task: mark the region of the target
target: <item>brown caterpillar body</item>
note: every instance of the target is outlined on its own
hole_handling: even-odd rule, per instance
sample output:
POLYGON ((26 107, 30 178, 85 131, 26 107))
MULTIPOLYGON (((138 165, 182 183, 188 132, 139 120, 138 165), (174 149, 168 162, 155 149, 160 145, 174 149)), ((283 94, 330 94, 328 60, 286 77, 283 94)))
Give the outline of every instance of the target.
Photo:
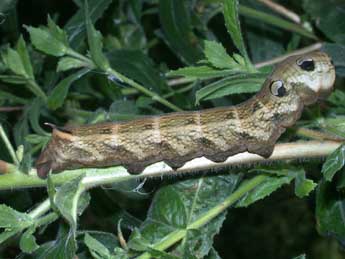
POLYGON ((236 106, 216 108, 200 111, 173 113, 160 116, 154 116, 127 122, 95 124, 72 128, 54 129, 51 140, 38 159, 36 164, 38 175, 44 179, 50 170, 57 172, 67 169, 87 167, 101 167, 117 165, 123 165, 130 173, 141 173, 145 167, 159 161, 164 161, 173 168, 181 167, 186 162, 194 158, 203 156, 215 162, 225 161, 229 156, 246 151, 265 157, 269 157, 279 136, 300 117, 304 105, 312 104, 320 97, 327 96, 332 89, 335 78, 334 68, 328 56, 320 51, 300 56, 292 56, 277 66, 265 82, 260 92, 247 101, 236 106))

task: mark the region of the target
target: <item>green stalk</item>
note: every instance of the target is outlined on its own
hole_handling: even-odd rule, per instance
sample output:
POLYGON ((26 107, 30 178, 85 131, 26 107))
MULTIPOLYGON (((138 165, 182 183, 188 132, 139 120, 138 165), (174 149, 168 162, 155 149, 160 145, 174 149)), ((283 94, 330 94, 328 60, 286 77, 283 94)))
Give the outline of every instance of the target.
POLYGON ((156 93, 152 91, 137 83, 131 79, 119 73, 113 69, 111 68, 110 68, 105 72, 109 75, 114 76, 114 77, 138 90, 138 91, 143 93, 149 96, 153 99, 175 111, 182 111, 182 109, 171 103, 156 93))
MULTIPOLYGON (((198 229, 205 225, 219 215, 236 202, 248 192, 252 190, 265 181, 268 176, 264 175, 260 175, 242 183, 237 190, 227 197, 225 200, 202 215, 185 229, 181 230, 177 230, 172 232, 168 235, 163 238, 160 242, 158 242, 152 246, 152 249, 158 250, 162 251, 170 247, 182 239, 186 236, 188 230, 193 229, 198 229)), ((150 252, 145 252, 136 259, 147 259, 151 258, 150 252)))
MULTIPOLYGON (((152 91, 137 83, 131 79, 125 76, 111 68, 108 68, 105 72, 106 74, 114 77, 127 84, 131 86, 138 91, 143 93, 151 97, 152 97, 152 99, 157 101, 174 111, 182 111, 182 109, 171 103, 156 93, 152 91)), ((67 54, 71 56, 79 59, 82 60, 88 64, 93 64, 92 60, 78 53, 71 49, 69 49, 67 53, 67 54)), ((96 67, 94 65, 90 65, 91 69, 92 68, 96 67)))
POLYGON ((19 161, 16 154, 14 149, 9 140, 1 124, 0 125, 0 136, 4 143, 13 161, 15 165, 19 165, 19 161))

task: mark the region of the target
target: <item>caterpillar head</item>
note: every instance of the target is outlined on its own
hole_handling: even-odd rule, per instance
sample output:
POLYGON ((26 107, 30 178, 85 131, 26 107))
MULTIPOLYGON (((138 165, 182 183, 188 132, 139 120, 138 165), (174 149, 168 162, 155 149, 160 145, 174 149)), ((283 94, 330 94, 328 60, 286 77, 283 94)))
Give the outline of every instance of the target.
POLYGON ((271 74, 266 80, 261 91, 258 94, 256 99, 263 103, 266 108, 263 114, 264 120, 273 121, 282 128, 288 127, 294 124, 296 120, 300 117, 303 107, 310 104, 315 103, 318 99, 322 99, 326 97, 331 93, 335 79, 335 69, 328 54, 318 51, 307 54, 292 56, 277 65, 271 74))
POLYGON ((269 88, 269 91, 273 99, 277 99, 278 103, 280 98, 291 98, 291 95, 297 95, 305 106, 313 103, 328 96, 332 90, 335 79, 335 69, 330 58, 325 52, 316 51, 307 54, 292 56, 287 59, 276 67, 266 82, 269 88))

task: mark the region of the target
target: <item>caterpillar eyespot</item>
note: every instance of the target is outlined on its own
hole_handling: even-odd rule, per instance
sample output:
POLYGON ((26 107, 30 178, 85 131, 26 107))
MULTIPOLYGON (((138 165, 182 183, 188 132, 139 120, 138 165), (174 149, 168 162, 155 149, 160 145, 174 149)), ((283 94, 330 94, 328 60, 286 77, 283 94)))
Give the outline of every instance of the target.
POLYGON ((287 92, 285 87, 284 86, 284 82, 280 80, 276 80, 278 81, 273 81, 270 86, 271 93, 275 96, 280 97, 281 97, 285 96, 287 92))
POLYGON ((302 70, 307 71, 314 71, 315 67, 315 65, 313 59, 310 58, 306 59, 302 59, 304 58, 297 60, 297 64, 302 70))
POLYGON ((206 110, 174 113, 148 117, 125 122, 113 122, 75 127, 53 127, 52 138, 36 162, 37 173, 41 178, 45 178, 51 169, 54 174, 67 169, 90 167, 103 167, 119 165, 124 166, 131 173, 141 173, 148 165, 162 161, 174 168, 179 168, 192 159, 203 156, 214 161, 224 161, 227 157, 246 151, 268 158, 272 153, 277 140, 286 128, 294 124, 300 117, 303 107, 316 102, 318 98, 326 96, 331 92, 335 79, 335 70, 328 55, 322 52, 314 52, 303 55, 292 56, 276 66, 257 94, 245 102, 235 106, 227 107, 220 107, 206 110))

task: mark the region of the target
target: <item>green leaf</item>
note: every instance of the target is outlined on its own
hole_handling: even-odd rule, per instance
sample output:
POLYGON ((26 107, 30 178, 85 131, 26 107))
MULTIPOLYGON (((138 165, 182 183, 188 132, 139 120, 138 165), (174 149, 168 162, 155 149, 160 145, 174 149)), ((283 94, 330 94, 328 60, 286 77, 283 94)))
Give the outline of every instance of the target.
POLYGON ((88 248, 91 254, 94 258, 104 259, 112 257, 111 256, 109 250, 100 242, 87 233, 86 233, 84 237, 84 242, 85 244, 88 248))
POLYGON ((204 52, 207 59, 214 67, 221 69, 230 69, 238 71, 245 70, 245 67, 242 67, 240 64, 236 63, 234 59, 228 55, 225 49, 221 44, 214 41, 205 41, 205 45, 204 52))
POLYGON ((345 162, 345 145, 341 145, 340 147, 336 149, 333 153, 328 156, 322 168, 322 173, 326 180, 331 182, 333 178, 336 172, 337 172, 344 166, 345 162))
POLYGON ((89 202, 90 198, 89 194, 84 192, 84 187, 82 183, 83 175, 63 184, 56 192, 54 203, 59 210, 63 217, 67 220, 70 225, 73 232, 75 233, 77 226, 77 217, 86 207, 89 202))
POLYGON ((277 27, 288 31, 295 32, 311 39, 317 40, 317 37, 309 30, 305 29, 301 26, 292 22, 290 22, 285 19, 279 17, 279 16, 268 14, 267 12, 263 12, 256 10, 258 9, 251 8, 241 5, 239 8, 240 14, 244 16, 256 19, 260 21, 277 27))
POLYGON ((249 93, 257 92, 260 88, 265 79, 264 76, 265 74, 258 73, 256 74, 241 74, 230 76, 212 83, 197 91, 196 94, 196 103, 198 103, 202 100, 208 100, 218 98, 232 94, 249 93))
MULTIPOLYGON (((82 0, 79 6, 78 4, 79 9, 74 15, 66 24, 64 28, 67 33, 69 37, 70 46, 75 49, 79 49, 84 40, 86 36, 85 15, 85 10, 84 5, 82 0)), ((105 11, 109 6, 113 0, 88 0, 89 10, 89 16, 93 24, 100 18, 102 17, 105 11)))
POLYGON ((85 21, 87 33, 87 37, 91 55, 91 57, 93 61, 96 65, 99 68, 106 71, 109 67, 109 63, 102 51, 103 47, 103 43, 102 42, 103 38, 100 32, 96 30, 93 24, 89 15, 89 11, 88 4, 87 0, 85 0, 84 6, 85 10, 85 21))
POLYGON ((216 250, 213 248, 210 250, 210 252, 205 259, 221 259, 221 258, 218 254, 216 250))
POLYGON ((0 4, 0 14, 2 14, 6 13, 12 9, 15 8, 17 1, 18 0, 4 0, 6 1, 1 1, 0 4))
MULTIPOLYGON (((339 114, 339 116, 332 118, 319 119, 316 121, 316 125, 324 130, 341 137, 345 138, 345 116, 340 116, 339 114)), ((336 104, 337 108, 340 112, 345 111, 345 103, 341 104, 338 102, 342 102, 342 95, 340 95, 336 98, 333 97, 335 96, 330 96, 333 98, 329 100, 335 104, 336 104), (341 107, 344 106, 344 108, 341 107)), ((338 93, 342 93, 339 90, 338 93)))
MULTIPOLYGON (((266 23, 256 20, 256 16, 250 17, 244 16, 244 19, 242 19, 244 28, 251 28, 246 30, 245 34, 246 38, 247 47, 251 57, 252 62, 256 63, 271 59, 283 55, 286 51, 286 31, 266 23)), ((253 1, 248 1, 244 4, 252 9, 265 12, 265 15, 269 13, 269 8, 265 8, 265 5, 255 0, 253 1)), ((241 15, 241 6, 239 9, 241 15)))
POLYGON ((48 16, 48 25, 49 31, 53 38, 54 38, 58 41, 62 43, 64 46, 68 46, 68 41, 66 32, 62 29, 53 21, 49 15, 48 16))
POLYGON ((316 211, 317 227, 319 231, 323 234, 327 235, 331 234, 338 238, 345 239, 345 201, 343 197, 336 191, 332 183, 325 181, 321 181, 317 189, 316 196, 316 211))
MULTIPOLYGON (((21 85, 23 84, 27 84, 27 79, 26 79, 21 76, 14 75, 16 76, 8 75, 0 75, 0 80, 2 80, 4 82, 12 84, 17 84, 21 85)), ((0 95, 0 98, 4 97, 0 95)), ((8 94, 7 95, 8 97, 8 94)))
MULTIPOLYGON (((175 256, 163 251, 153 249, 149 249, 150 254, 153 258, 166 259, 179 259, 182 257, 179 257, 175 256)), ((186 258, 188 257, 183 257, 186 258)))
POLYGON ((57 72, 61 72, 73 69, 84 67, 86 66, 85 62, 82 61, 78 59, 70 57, 64 57, 59 60, 57 68, 57 72))
POLYGON ((176 70, 172 71, 171 71, 166 75, 171 76, 182 76, 192 80, 201 79, 209 79, 219 77, 223 77, 228 76, 234 74, 234 71, 233 71, 229 69, 222 69, 224 70, 215 69, 209 66, 203 65, 205 66, 193 66, 180 68, 176 70))
POLYGON ((0 234, 0 244, 1 244, 9 239, 14 236, 20 233, 24 229, 18 228, 20 229, 16 228, 12 228, 10 229, 6 229, 1 233, 0 234))
POLYGON ((79 79, 91 70, 87 69, 89 68, 86 68, 74 73, 64 79, 57 84, 53 90, 48 98, 48 107, 53 110, 55 110, 63 105, 64 101, 67 96, 70 87, 73 82, 79 79))
POLYGON ((50 137, 48 136, 44 136, 36 134, 27 134, 29 135, 25 136, 25 141, 26 141, 32 144, 42 144, 44 147, 44 143, 45 145, 50 139, 50 137))
POLYGON ((315 22, 316 26, 328 37, 334 41, 338 43, 345 44, 345 36, 343 28, 345 27, 345 22, 343 18, 344 14, 345 2, 342 0, 325 1, 321 0, 303 0, 303 7, 305 12, 309 14, 315 22))
POLYGON ((268 196, 273 192, 285 184, 289 184, 292 180, 294 176, 289 176, 275 177, 271 176, 273 177, 267 177, 263 183, 262 183, 253 190, 249 192, 245 195, 239 201, 236 205, 236 207, 247 207, 251 204, 268 196))
MULTIPOLYGON (((24 111, 24 112, 20 118, 15 125, 13 131, 16 147, 17 146, 24 144, 24 136, 28 135, 30 131, 29 128, 29 124, 28 111, 29 109, 25 110, 24 111)), ((26 107, 28 107, 27 105, 26 107)))
POLYGON ((235 45, 245 59, 247 64, 248 68, 252 68, 254 66, 252 66, 247 53, 241 32, 240 22, 238 14, 238 0, 223 0, 223 7, 224 5, 223 13, 225 21, 225 24, 228 31, 232 38, 235 45))
POLYGON ((202 58, 202 53, 200 45, 197 38, 194 34, 192 28, 190 16, 190 12, 187 7, 187 2, 183 0, 166 0, 162 1, 159 1, 159 15, 162 28, 164 33, 163 38, 166 43, 177 56, 184 62, 188 64, 193 64, 202 58))
POLYGON ((33 255, 33 258, 37 259, 56 258, 71 259, 75 258, 76 254, 77 246, 75 239, 75 237, 71 231, 67 229, 65 225, 64 224, 60 224, 58 235, 56 239, 54 241, 48 242, 42 245, 36 250, 35 251, 33 255))
MULTIPOLYGON (((133 101, 128 101, 118 100, 113 102, 109 108, 108 116, 111 121, 123 121, 132 119, 139 118, 136 114, 140 113, 139 112, 138 107, 137 107, 135 102, 133 101)), ((121 186, 125 185, 121 183, 121 186)))
POLYGON ((309 195, 309 193, 315 189, 317 185, 315 182, 309 179, 306 179, 305 173, 303 170, 302 172, 298 172, 296 173, 295 184, 295 194, 300 198, 302 198, 309 195))
POLYGON ((291 258, 293 259, 306 259, 306 255, 305 254, 301 254, 301 255, 291 258))
MULTIPOLYGON (((345 109, 345 92, 341 91, 342 90, 335 89, 328 98, 327 101, 334 105, 334 106, 339 107, 344 107, 345 109)), ((345 62, 344 64, 344 69, 345 67, 345 62)), ((328 120, 323 120, 326 121, 328 120)))
POLYGON ((221 214, 203 227, 202 231, 198 232, 193 231, 188 227, 215 206, 221 203, 234 191, 240 180, 240 175, 229 175, 227 176, 207 177, 194 180, 187 180, 161 188, 155 195, 147 216, 140 229, 132 233, 128 245, 131 248, 142 251, 147 250, 150 244, 154 244, 163 240, 166 236, 175 231, 186 230, 187 235, 180 245, 174 248, 176 253, 181 254, 181 258, 188 258, 184 255, 191 252, 198 255, 201 258, 208 254, 212 246, 214 235, 218 232, 225 217, 225 213, 221 214))
POLYGON ((39 50, 47 54, 59 57, 67 54, 69 48, 68 43, 66 39, 67 37, 65 32, 60 28, 48 17, 48 27, 41 28, 37 28, 29 26, 25 26, 26 30, 29 32, 32 44, 39 50))
POLYGON ((36 240, 33 234, 35 232, 35 228, 33 227, 31 227, 22 234, 19 245, 20 245, 20 249, 25 253, 31 253, 36 250, 36 249, 40 247, 37 245, 36 240))
POLYGON ((40 121, 39 120, 45 104, 40 98, 35 98, 31 103, 31 104, 28 108, 28 116, 30 124, 35 133, 42 135, 48 135, 48 133, 43 130, 40 125, 40 121))
POLYGON ((341 44, 325 43, 324 42, 322 49, 324 51, 328 54, 329 54, 336 68, 336 71, 337 75, 345 77, 345 46, 341 44))
POLYGON ((28 78, 33 79, 34 79, 34 75, 32 66, 30 58, 26 44, 22 36, 21 35, 17 43, 16 50, 20 57, 26 74, 28 78))
POLYGON ((18 229, 22 229, 27 227, 33 224, 34 222, 33 220, 28 214, 19 212, 5 205, 1 204, 0 207, 0 227, 2 228, 6 228, 10 229, 13 228, 18 229))
POLYGON ((26 71, 20 55, 19 54, 16 50, 9 48, 8 48, 6 52, 2 54, 2 57, 5 64, 14 74, 21 76, 25 78, 28 78, 29 76, 26 71))
POLYGON ((162 92, 168 88, 166 83, 160 74, 160 72, 155 68, 152 60, 145 54, 141 51, 137 50, 116 50, 106 53, 112 68, 121 73, 134 80, 140 82, 144 86, 149 89, 153 90, 158 93, 162 92))
MULTIPOLYGON (((12 94, 7 92, 3 91, 0 90, 0 100, 6 100, 11 101, 11 102, 25 105, 25 104, 29 101, 25 99, 12 94)), ((1 77, 0 75, 0 79, 1 81, 1 77)))

